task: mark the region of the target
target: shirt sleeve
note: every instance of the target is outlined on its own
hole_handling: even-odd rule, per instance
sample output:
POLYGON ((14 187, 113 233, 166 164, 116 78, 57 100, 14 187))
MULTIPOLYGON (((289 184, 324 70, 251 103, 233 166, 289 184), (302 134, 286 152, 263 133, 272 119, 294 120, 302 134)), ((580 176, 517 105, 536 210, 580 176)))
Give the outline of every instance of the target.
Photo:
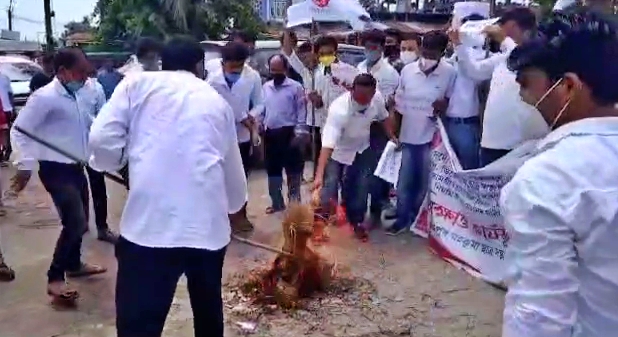
POLYGON ((377 92, 374 98, 374 100, 378 110, 377 113, 376 118, 378 121, 382 121, 388 118, 389 114, 386 108, 386 104, 385 97, 378 92, 377 92))
POLYGON ((504 60, 506 56, 504 53, 500 53, 493 55, 486 59, 480 60, 474 60, 470 54, 468 48, 462 45, 458 45, 455 49, 458 59, 458 64, 465 75, 476 81, 482 81, 491 79, 495 67, 504 60))
POLYGON ((96 117, 106 102, 106 97, 105 92, 102 85, 96 80, 94 81, 94 86, 96 98, 95 117, 96 117))
POLYGON ((399 75, 397 71, 391 66, 389 68, 388 75, 382 82, 380 86, 382 88, 382 92, 385 100, 394 96, 399 84, 399 75))
POLYGON ((298 133, 308 133, 306 124, 307 114, 307 109, 304 91, 302 85, 298 85, 296 89, 295 98, 295 107, 297 119, 297 126, 295 130, 298 133))
POLYGON ((44 123, 50 112, 48 98, 37 91, 30 96, 25 105, 20 111, 10 131, 10 135, 21 153, 21 158, 20 162, 26 170, 33 170, 35 166, 35 160, 37 157, 35 153, 37 144, 27 136, 17 130, 18 127, 30 133, 36 134, 38 127, 44 123))
POLYGON ((458 75, 457 76, 457 71, 453 70, 451 73, 451 75, 447 84, 447 88, 445 94, 445 98, 449 99, 452 97, 455 85, 456 80, 458 75))
POLYGON ((401 76, 399 76, 399 80, 397 88, 395 92, 394 98, 395 104, 395 109, 402 115, 405 111, 405 90, 404 73, 406 69, 404 68, 402 71, 401 76))
POLYGON ((130 121, 130 102, 129 81, 122 81, 114 91, 108 102, 103 107, 93 122, 90 132, 89 141, 89 145, 91 156, 89 162, 90 166, 96 170, 111 172, 119 170, 127 164, 126 154, 125 156, 128 137, 128 132, 130 121))
MULTIPOLYGON (((228 200, 228 213, 232 214, 236 213, 242 209, 248 199, 248 192, 246 176, 244 170, 236 133, 235 125, 229 118, 223 128, 225 140, 229 146, 224 156, 223 161, 224 176, 226 189, 226 193, 228 200)), ((230 108, 227 104, 225 114, 234 115, 230 108)))
POLYGON ((509 266, 508 285, 503 320, 503 337, 571 337, 577 314, 577 293, 579 286, 575 273, 577 266, 575 244, 575 234, 566 222, 570 217, 571 207, 563 207, 564 203, 553 190, 565 176, 547 173, 535 173, 535 182, 515 178, 503 189, 500 202, 510 239, 508 243, 505 265, 509 266))
POLYGON ((305 70, 306 69, 304 65, 295 52, 292 52, 292 54, 288 56, 283 53, 282 54, 286 56, 290 65, 298 74, 302 74, 305 70))
POLYGON ((346 121, 346 114, 345 107, 340 106, 339 102, 334 102, 329 109, 328 115, 322 131, 322 147, 327 148, 334 149, 339 139, 343 133, 343 129, 345 125, 346 121))
POLYGON ((256 71, 254 74, 254 82, 253 89, 251 95, 250 101, 252 104, 252 108, 250 112, 249 110, 249 115, 256 117, 259 113, 264 107, 264 97, 262 85, 262 81, 260 76, 256 71))

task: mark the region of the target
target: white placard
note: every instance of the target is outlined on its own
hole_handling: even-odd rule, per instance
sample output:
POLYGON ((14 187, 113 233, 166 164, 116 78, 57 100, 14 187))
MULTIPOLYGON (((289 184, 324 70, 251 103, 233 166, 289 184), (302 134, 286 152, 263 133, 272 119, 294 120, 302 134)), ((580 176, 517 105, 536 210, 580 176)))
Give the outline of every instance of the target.
POLYGON ((494 24, 498 21, 499 18, 492 18, 492 19, 476 21, 469 21, 465 23, 459 28, 459 32, 461 43, 466 46, 471 47, 479 47, 484 44, 485 36, 483 32, 485 28, 494 24))
POLYGON ((396 186, 397 185, 398 177, 402 159, 402 151, 396 151, 396 144, 390 141, 389 141, 386 146, 380 158, 374 174, 376 176, 396 186))
POLYGON ((286 27, 289 28, 312 23, 312 21, 319 22, 338 22, 345 21, 349 23, 354 30, 363 30, 367 23, 367 21, 362 20, 361 17, 370 19, 369 13, 362 7, 358 1, 354 0, 337 0, 321 1, 326 4, 323 6, 318 6, 313 0, 307 0, 290 6, 287 10, 287 20, 286 27))
POLYGON ((453 27, 459 27, 463 18, 472 14, 478 14, 488 19, 490 12, 490 6, 488 2, 482 2, 470 1, 468 2, 457 2, 454 4, 453 17, 451 23, 453 27))

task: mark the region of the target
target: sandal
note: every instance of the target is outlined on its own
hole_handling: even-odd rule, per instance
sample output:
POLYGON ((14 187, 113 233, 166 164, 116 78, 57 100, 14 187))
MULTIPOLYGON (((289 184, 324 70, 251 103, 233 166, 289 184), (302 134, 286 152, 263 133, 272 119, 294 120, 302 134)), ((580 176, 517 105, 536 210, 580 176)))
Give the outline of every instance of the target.
POLYGON ((63 281, 57 281, 48 284, 47 289, 47 294, 53 298, 57 303, 62 304, 68 304, 66 305, 74 304, 74 301, 79 298, 79 294, 77 290, 73 289, 67 284, 63 281))
POLYGON ((66 274, 69 277, 73 278, 86 277, 99 274, 105 273, 107 270, 106 268, 96 265, 92 264, 82 263, 79 269, 74 271, 67 271, 66 274))
POLYGON ((354 227, 354 233, 356 237, 357 238, 363 242, 367 242, 369 238, 367 233, 366 229, 362 227, 360 225, 354 227))
POLYGON ((9 266, 2 262, 1 264, 0 262, 0 282, 9 282, 14 280, 15 278, 15 272, 9 266))
POLYGON ((276 208, 272 206, 270 206, 266 208, 265 213, 266 214, 268 215, 283 211, 284 209, 285 211, 285 207, 276 208))

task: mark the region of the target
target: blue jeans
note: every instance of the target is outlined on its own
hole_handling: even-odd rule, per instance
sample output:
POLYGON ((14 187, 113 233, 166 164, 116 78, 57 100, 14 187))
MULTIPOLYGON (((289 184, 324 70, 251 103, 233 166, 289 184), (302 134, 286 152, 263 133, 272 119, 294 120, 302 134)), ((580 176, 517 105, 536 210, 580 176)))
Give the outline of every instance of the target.
POLYGON ((456 154, 463 169, 475 169, 479 167, 480 138, 481 132, 480 117, 458 118, 445 117, 443 120, 445 128, 449 138, 451 146, 456 154))
POLYGON ((320 196, 321 202, 321 215, 327 219, 331 214, 332 206, 337 204, 337 196, 341 178, 345 169, 345 175, 342 184, 342 190, 345 190, 346 206, 346 213, 347 221, 354 226, 361 225, 364 221, 365 215, 367 208, 367 201, 369 193, 370 179, 373 172, 371 169, 372 153, 369 148, 356 156, 354 161, 350 167, 330 159, 326 166, 323 185, 320 196))
POLYGON ((416 217, 426 194, 428 188, 430 164, 430 143, 422 144, 410 144, 404 143, 402 149, 402 160, 397 187, 397 218, 392 228, 399 229, 410 226, 416 217))

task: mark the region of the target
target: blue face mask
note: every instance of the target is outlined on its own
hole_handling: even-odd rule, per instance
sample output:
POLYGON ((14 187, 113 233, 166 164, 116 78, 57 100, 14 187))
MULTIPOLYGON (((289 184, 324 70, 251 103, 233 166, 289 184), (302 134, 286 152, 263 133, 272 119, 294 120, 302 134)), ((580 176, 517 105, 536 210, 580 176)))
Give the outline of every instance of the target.
POLYGON ((241 76, 241 74, 239 73, 224 73, 224 76, 227 82, 233 84, 238 81, 241 76))
POLYGON ((83 87, 85 83, 84 81, 70 81, 66 83, 65 82, 65 86, 68 91, 74 94, 75 93, 83 87))
POLYGON ((373 64, 377 62, 382 56, 382 52, 379 50, 365 50, 365 56, 368 62, 368 63, 373 64))

